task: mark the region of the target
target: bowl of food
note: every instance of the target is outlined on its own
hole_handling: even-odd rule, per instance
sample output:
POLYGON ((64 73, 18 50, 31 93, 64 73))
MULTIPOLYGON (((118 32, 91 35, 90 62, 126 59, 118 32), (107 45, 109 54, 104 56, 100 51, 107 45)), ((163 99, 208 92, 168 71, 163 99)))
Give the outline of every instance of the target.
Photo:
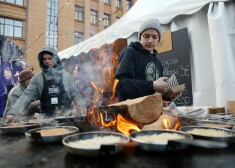
POLYGON ((64 138, 63 138, 62 142, 64 145, 66 150, 70 153, 76 155, 90 157, 94 157, 104 154, 101 152, 105 152, 103 147, 107 144, 106 149, 109 149, 114 152, 111 154, 116 154, 122 151, 124 147, 121 145, 114 145, 120 143, 125 143, 129 142, 130 138, 127 136, 123 134, 114 132, 87 132, 85 133, 80 133, 68 136, 64 138), (112 149, 108 148, 111 147, 112 149))
POLYGON ((69 126, 55 126, 51 127, 44 127, 40 128, 32 129, 26 132, 25 133, 27 139, 32 142, 40 142, 47 143, 60 142, 64 137, 69 135, 72 134, 79 132, 79 130, 77 127, 69 126))
MULTIPOLYGON (((183 132, 178 131, 166 130, 145 130, 143 131, 135 132, 130 135, 132 141, 139 143, 139 147, 142 149, 146 151, 157 152, 166 152, 172 150, 169 148, 174 147, 175 146, 171 146, 171 147, 168 145, 168 141, 172 140, 190 140, 190 142, 193 138, 191 135, 183 132)), ((176 150, 181 150, 185 149, 188 145, 185 143, 181 143, 180 147, 176 150)))
POLYGON ((235 131, 234 131, 230 129, 214 127, 204 126, 183 126, 179 128, 179 130, 192 135, 195 139, 203 139, 207 140, 216 141, 222 142, 231 143, 234 141, 235 141, 235 131))

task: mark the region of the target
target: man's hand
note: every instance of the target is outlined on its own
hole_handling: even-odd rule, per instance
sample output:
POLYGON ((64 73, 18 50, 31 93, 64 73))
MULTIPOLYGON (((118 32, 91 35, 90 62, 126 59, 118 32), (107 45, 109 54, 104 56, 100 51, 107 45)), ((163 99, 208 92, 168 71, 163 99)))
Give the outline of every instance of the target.
POLYGON ((40 100, 36 100, 38 101, 31 102, 31 106, 33 107, 38 106, 40 106, 40 100))
POLYGON ((5 123, 6 124, 14 122, 15 118, 15 115, 6 115, 6 117, 4 121, 5 123))
POLYGON ((153 87, 155 91, 159 92, 163 92, 166 87, 168 86, 168 83, 164 82, 169 78, 165 77, 161 77, 161 78, 156 79, 158 80, 153 81, 153 87))

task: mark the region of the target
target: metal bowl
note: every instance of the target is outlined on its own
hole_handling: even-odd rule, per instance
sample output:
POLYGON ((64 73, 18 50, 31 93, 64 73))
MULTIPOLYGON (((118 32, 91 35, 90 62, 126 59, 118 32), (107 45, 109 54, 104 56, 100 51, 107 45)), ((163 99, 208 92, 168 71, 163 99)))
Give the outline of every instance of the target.
POLYGON ((207 140, 223 142, 232 143, 234 140, 235 142, 235 131, 230 130, 230 129, 214 127, 200 126, 183 126, 179 128, 179 130, 190 134, 196 139, 203 139, 207 140), (218 130, 223 131, 231 135, 232 136, 208 136, 195 134, 188 132, 194 129, 203 129, 201 130, 207 129, 218 130))
MULTIPOLYGON (((75 147, 75 146, 70 144, 70 142, 76 142, 80 140, 84 140, 91 139, 96 137, 100 137, 113 136, 122 138, 120 143, 125 143, 129 142, 130 138, 127 136, 123 134, 114 132, 87 132, 85 133, 80 133, 68 136, 63 139, 62 142, 64 144, 65 148, 69 153, 81 156, 91 157, 95 157, 101 155, 102 155, 102 151, 101 147, 99 148, 87 148, 75 147)), ((114 146, 114 145, 111 147, 115 147, 114 153, 112 154, 116 154, 122 151, 124 147, 122 145, 118 146, 120 145, 114 146)), ((106 144, 103 144, 100 146, 104 145, 106 144)))
POLYGON ((51 127, 44 127, 30 130, 26 132, 25 133, 27 139, 32 142, 37 142, 48 143, 52 143, 61 141, 64 137, 69 135, 72 134, 79 132, 79 129, 77 127, 67 126, 55 126, 51 127), (69 131, 68 133, 61 133, 50 135, 44 135, 39 132, 39 131, 44 130, 55 129, 58 128, 63 128, 69 131))
MULTIPOLYGON (((180 135, 184 137, 183 139, 193 140, 192 139, 194 138, 191 135, 183 132, 178 131, 166 130, 144 130, 146 131, 142 131, 131 133, 131 135, 130 136, 132 141, 139 143, 140 143, 140 148, 146 151, 157 152, 164 152, 169 151, 168 147, 168 142, 166 143, 151 143, 145 142, 139 139, 139 137, 143 136, 147 136, 156 134, 158 135, 164 133, 176 134, 180 135)), ((179 149, 176 150, 181 150, 185 149, 188 145, 183 143, 182 144, 179 149)))
POLYGON ((27 131, 31 129, 38 128, 41 126, 37 123, 25 122, 23 123, 17 123, 5 124, 1 124, 0 126, 0 130, 5 134, 23 134, 27 131))

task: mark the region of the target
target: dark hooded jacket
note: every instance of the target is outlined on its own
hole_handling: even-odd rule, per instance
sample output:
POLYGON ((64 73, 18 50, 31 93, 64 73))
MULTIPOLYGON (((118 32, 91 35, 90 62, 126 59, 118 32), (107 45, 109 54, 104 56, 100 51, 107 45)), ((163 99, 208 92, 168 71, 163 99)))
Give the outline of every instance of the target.
POLYGON ((163 76, 163 69, 162 65, 160 61, 157 57, 157 52, 155 49, 152 54, 148 51, 144 49, 140 42, 131 42, 130 45, 122 50, 119 55, 118 62, 119 64, 115 76, 119 81, 117 88, 118 97, 119 101, 123 101, 127 99, 132 99, 148 95, 154 94, 155 92, 153 85, 153 81, 158 78, 163 76))
POLYGON ((42 71, 36 74, 31 78, 29 86, 27 88, 24 93, 18 100, 13 107, 9 110, 8 114, 15 114, 20 113, 25 111, 25 107, 27 107, 35 98, 39 101, 42 95, 42 94, 44 82, 43 76, 43 74, 46 80, 57 79, 58 75, 62 75, 63 77, 63 85, 68 98, 76 105, 78 106, 85 107, 85 103, 78 91, 74 83, 71 75, 63 70, 63 67, 58 55, 54 49, 52 48, 46 47, 42 49, 38 55, 38 59, 40 67, 42 71), (52 55, 56 63, 54 67, 47 67, 43 64, 42 59, 42 54, 43 52, 47 52, 52 53, 52 55))

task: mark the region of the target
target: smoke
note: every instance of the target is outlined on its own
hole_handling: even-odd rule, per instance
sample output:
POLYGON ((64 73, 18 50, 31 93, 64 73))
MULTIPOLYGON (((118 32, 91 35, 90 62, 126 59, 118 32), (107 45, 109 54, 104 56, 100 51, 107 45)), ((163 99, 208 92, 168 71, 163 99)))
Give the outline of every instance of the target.
POLYGON ((116 56, 113 50, 113 46, 105 44, 99 49, 94 49, 87 53, 83 53, 75 57, 70 58, 65 64, 65 69, 69 69, 71 71, 74 78, 76 82, 77 87, 79 91, 86 103, 86 108, 89 109, 96 107, 102 106, 109 103, 107 101, 111 95, 114 80, 114 76, 116 65, 116 56), (71 67, 75 67, 72 72, 71 67))

